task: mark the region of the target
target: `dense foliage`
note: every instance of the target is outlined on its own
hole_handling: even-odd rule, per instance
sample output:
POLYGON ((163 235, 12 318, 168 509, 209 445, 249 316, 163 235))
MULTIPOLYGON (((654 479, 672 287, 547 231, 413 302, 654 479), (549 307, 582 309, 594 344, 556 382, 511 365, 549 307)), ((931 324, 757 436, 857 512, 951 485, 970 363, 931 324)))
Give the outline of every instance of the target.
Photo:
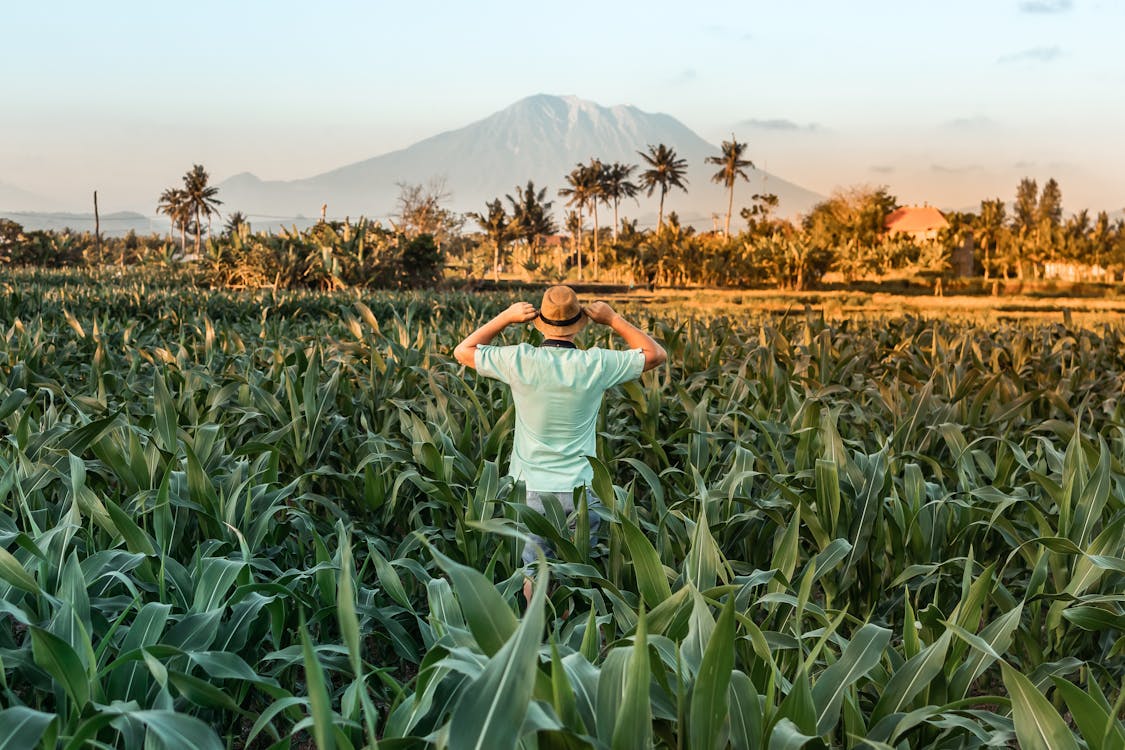
POLYGON ((594 160, 574 167, 557 193, 567 208, 561 236, 546 188, 530 182, 486 203, 483 211, 460 215, 444 207, 450 196, 440 182, 428 185, 401 184, 397 213, 389 228, 366 220, 320 221, 308 227, 253 233, 246 216, 234 210, 221 233, 211 233, 211 219, 221 204, 205 170, 198 164, 183 177, 183 187, 168 188, 160 197, 159 211, 169 216, 169 236, 98 237, 90 233, 27 231, 11 220, 0 219, 0 263, 14 266, 189 265, 202 286, 237 288, 335 289, 346 287, 385 289, 437 287, 443 279, 458 278, 471 284, 502 274, 540 281, 596 280, 652 286, 773 287, 800 291, 817 285, 831 273, 843 283, 908 276, 934 282, 952 273, 954 250, 970 252, 956 273, 990 278, 1055 279, 1070 282, 1114 282, 1125 277, 1125 220, 1082 211, 1064 219, 1059 184, 1050 179, 1040 192, 1033 179, 1020 182, 1011 215, 1000 198, 982 201, 979 212, 951 213, 947 227, 931 233, 889 233, 884 224, 899 201, 884 188, 858 187, 838 191, 796 220, 777 218, 778 196, 758 193, 738 212, 747 224, 737 232, 731 229, 734 187, 753 163, 743 158, 746 144, 724 140, 721 155, 708 160, 721 168, 711 178, 729 191, 722 231, 704 232, 683 224, 675 212, 664 215, 664 199, 670 190, 686 190, 686 162, 662 144, 641 155, 647 169, 632 177, 638 166, 594 160), (619 212, 623 199, 659 194, 658 225, 645 230, 619 212), (614 210, 609 226, 599 219, 598 206, 614 210))
MULTIPOLYGON (((554 508, 532 513, 503 474, 513 418, 505 388, 464 371, 449 356, 455 341, 512 300, 452 294, 197 291, 155 274, 19 272, 0 277, 0 506, 0 747, 305 747, 513 747, 775 747, 966 748, 991 746, 1120 748, 1125 737, 1121 720, 1125 607, 1125 329, 1005 324, 997 329, 913 318, 827 322, 814 312, 773 319, 647 319, 670 353, 670 364, 607 396, 595 465, 599 512, 582 502, 573 532, 554 508), (517 521, 553 540, 560 559, 541 563, 533 602, 522 603, 517 521), (592 511, 603 518, 593 550, 583 543, 592 511)), ((587 343, 605 343, 605 331, 588 331, 587 343)))

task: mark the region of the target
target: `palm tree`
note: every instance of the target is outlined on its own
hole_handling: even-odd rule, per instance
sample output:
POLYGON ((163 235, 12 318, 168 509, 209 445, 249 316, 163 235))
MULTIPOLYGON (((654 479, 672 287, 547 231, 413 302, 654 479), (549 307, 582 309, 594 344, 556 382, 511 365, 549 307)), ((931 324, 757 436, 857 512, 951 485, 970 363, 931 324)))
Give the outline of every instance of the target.
POLYGON ((508 216, 500 199, 496 199, 486 203, 487 213, 470 212, 469 216, 475 220, 484 232, 493 246, 494 252, 493 275, 494 280, 498 280, 500 261, 503 248, 512 234, 513 222, 508 216))
POLYGON ((229 214, 225 223, 223 233, 229 237, 237 235, 242 232, 244 227, 249 227, 249 222, 247 217, 242 211, 236 211, 229 214))
POLYGON ((174 233, 177 225, 180 229, 181 239, 181 253, 186 252, 186 230, 191 214, 186 192, 178 188, 167 188, 160 195, 157 209, 157 213, 163 213, 169 217, 171 233, 174 233))
POLYGON ((613 240, 616 244, 618 237, 619 218, 618 213, 619 204, 622 198, 634 198, 639 191, 639 186, 630 179, 632 172, 636 169, 636 165, 627 165, 615 161, 612 165, 608 166, 604 174, 602 193, 605 199, 612 202, 614 211, 613 240))
POLYGON ((674 150, 662 144, 653 147, 650 143, 648 153, 638 152, 650 168, 640 174, 641 185, 646 191, 646 195, 651 196, 657 186, 660 185, 660 197, 658 219, 658 233, 663 226, 663 209, 665 196, 671 188, 677 187, 687 192, 685 173, 687 165, 686 160, 678 158, 674 150))
POLYGON ((597 279, 599 275, 599 238, 600 228, 597 209, 599 202, 606 201, 605 186, 606 175, 608 168, 598 159, 592 158, 587 168, 589 174, 587 178, 591 184, 590 201, 592 207, 593 221, 594 278, 597 279))
POLYGON ((217 207, 223 203, 215 197, 219 191, 217 187, 208 185, 209 176, 202 165, 193 165, 192 169, 183 176, 185 198, 195 219, 195 248, 197 255, 201 249, 201 221, 203 216, 207 216, 208 224, 208 235, 211 235, 211 216, 220 214, 217 207))
MULTIPOLYGON (((597 173, 592 167, 596 160, 592 160, 590 165, 579 164, 565 177, 569 187, 561 188, 558 192, 560 196, 567 197, 567 205, 575 207, 578 218, 578 234, 577 238, 578 254, 578 279, 582 280, 583 276, 581 227, 584 208, 593 201, 596 211, 597 173)), ((596 241, 596 220, 595 222, 595 243, 596 241)))
POLYGON ((724 232, 726 239, 730 236, 730 223, 733 206, 734 187, 739 177, 749 182, 748 176, 744 170, 745 167, 755 168, 750 160, 741 158, 748 144, 738 142, 732 133, 732 140, 722 142, 721 146, 722 156, 710 156, 705 159, 706 163, 718 165, 720 169, 712 177, 712 182, 723 184, 727 187, 729 194, 727 211, 724 232))
MULTIPOLYGON (((578 240, 581 236, 583 225, 582 218, 579 212, 575 211, 567 211, 564 217, 564 228, 570 234, 571 240, 571 253, 578 252, 580 257, 580 250, 578 240)), ((563 269, 563 264, 559 263, 559 270, 561 277, 563 269)))
POLYGON ((528 248, 528 258, 530 259, 532 248, 537 248, 541 238, 555 233, 556 229, 555 219, 550 212, 553 202, 545 200, 547 188, 536 189, 532 180, 528 180, 526 187, 517 186, 515 199, 510 195, 505 196, 511 206, 512 219, 511 223, 513 237, 524 240, 528 248))
POLYGON ((991 253, 992 249, 997 247, 1000 234, 1003 230, 1006 223, 1006 209, 1004 201, 998 198, 991 200, 982 200, 980 204, 980 212, 977 221, 984 256, 982 261, 983 277, 986 282, 990 277, 992 262, 991 253))

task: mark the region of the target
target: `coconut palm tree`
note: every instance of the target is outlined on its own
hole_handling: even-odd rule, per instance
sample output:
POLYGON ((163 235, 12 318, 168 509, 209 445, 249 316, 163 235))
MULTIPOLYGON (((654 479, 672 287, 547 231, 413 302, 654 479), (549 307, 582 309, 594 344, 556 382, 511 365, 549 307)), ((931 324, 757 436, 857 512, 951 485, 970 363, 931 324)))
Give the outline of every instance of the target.
MULTIPOLYGON (((583 275, 582 250, 582 239, 581 228, 584 208, 590 203, 594 203, 596 211, 598 173, 592 167, 596 160, 592 160, 591 165, 578 164, 565 178, 568 185, 558 191, 559 195, 567 198, 566 205, 574 207, 578 217, 578 228, 577 245, 578 279, 582 281, 583 275)), ((595 222, 595 239, 596 237, 596 220, 595 222)))
POLYGON ((493 246, 494 252, 493 275, 494 280, 498 280, 501 257, 504 246, 512 236, 513 222, 506 212, 500 199, 496 199, 486 203, 487 213, 472 212, 468 215, 477 222, 493 246))
POLYGON ((197 255, 201 249, 201 219, 206 216, 208 223, 208 235, 211 235, 211 216, 220 214, 217 207, 223 203, 215 197, 218 192, 218 187, 208 185, 209 176, 203 166, 197 164, 188 172, 183 177, 185 195, 191 212, 195 219, 195 248, 197 255))
POLYGON ((724 236, 730 238, 730 223, 733 206, 734 187, 739 177, 749 182, 745 167, 755 168, 750 160, 741 158, 748 144, 738 142, 732 133, 732 139, 721 143, 722 156, 712 156, 705 159, 706 163, 718 165, 720 169, 711 178, 713 182, 725 185, 729 191, 728 207, 724 229, 724 236))
MULTIPOLYGON (((571 238, 571 252, 580 254, 580 249, 578 240, 581 236, 583 224, 581 215, 576 211, 567 211, 564 216, 564 228, 569 234, 571 238)), ((561 277, 563 270, 563 266, 560 262, 559 267, 559 272, 561 277)))
POLYGON ((608 202, 605 191, 605 183, 608 167, 596 158, 592 158, 587 166, 588 174, 587 178, 591 184, 590 203, 592 207, 593 229, 594 276, 596 280, 599 275, 599 240, 600 226, 598 216, 598 202, 608 202))
POLYGON ((980 204, 980 211, 977 221, 977 226, 984 255, 982 262, 983 278, 987 281, 990 277, 992 262, 991 253, 993 249, 997 247, 999 238, 1006 224, 1006 209, 1004 201, 998 198, 991 200, 982 200, 980 204))
POLYGON ((244 227, 249 227, 249 222, 247 217, 242 211, 236 211, 229 214, 225 223, 223 233, 229 237, 237 235, 242 232, 244 227))
POLYGON ((191 212, 186 193, 183 189, 176 188, 168 188, 161 193, 156 212, 168 215, 170 222, 170 230, 173 234, 178 226, 180 230, 181 240, 181 253, 186 252, 186 228, 191 216, 191 212))
POLYGON ((604 174, 602 193, 605 199, 612 202, 614 211, 613 240, 616 244, 618 237, 618 228, 620 223, 618 213, 619 204, 622 198, 635 198, 640 188, 630 178, 637 165, 627 165, 619 162, 615 162, 608 166, 604 174))
POLYGON ((638 152, 649 168, 642 172, 640 176, 641 185, 645 190, 647 196, 651 196, 657 187, 660 186, 660 195, 658 219, 658 233, 663 227, 663 210, 665 197, 672 187, 677 187, 687 192, 685 172, 687 167, 686 160, 677 157, 676 151, 662 143, 656 146, 648 145, 648 153, 638 152))
POLYGON ((528 248, 528 260, 530 260, 532 249, 537 248, 542 237, 556 233, 555 219, 550 212, 553 202, 545 200, 547 189, 541 188, 537 190, 533 181, 529 180, 525 187, 516 186, 516 197, 505 195, 511 206, 513 237, 524 240, 528 248))

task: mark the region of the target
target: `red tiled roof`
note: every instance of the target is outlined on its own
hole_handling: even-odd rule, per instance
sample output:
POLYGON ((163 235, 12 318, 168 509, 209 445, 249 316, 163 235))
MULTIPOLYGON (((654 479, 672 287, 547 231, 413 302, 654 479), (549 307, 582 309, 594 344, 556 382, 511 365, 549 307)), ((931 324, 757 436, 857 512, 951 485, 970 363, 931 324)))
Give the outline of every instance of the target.
POLYGON ((938 209, 930 206, 911 206, 898 208, 886 217, 884 225, 887 230, 892 233, 900 232, 907 233, 923 232, 942 229, 948 227, 949 223, 938 209))

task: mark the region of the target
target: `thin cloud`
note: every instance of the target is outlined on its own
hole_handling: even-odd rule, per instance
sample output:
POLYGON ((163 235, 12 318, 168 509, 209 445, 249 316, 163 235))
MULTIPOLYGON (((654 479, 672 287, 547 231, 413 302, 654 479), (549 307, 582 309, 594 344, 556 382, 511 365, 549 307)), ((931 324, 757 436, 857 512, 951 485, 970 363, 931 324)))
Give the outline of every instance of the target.
POLYGON ((759 130, 779 132, 819 132, 823 129, 818 123, 800 124, 788 119, 782 118, 759 119, 752 118, 740 122, 738 126, 759 130))
POLYGON ((1052 14, 1068 12, 1073 9, 1074 5, 1072 0, 1024 0, 1018 4, 1020 12, 1035 14, 1052 14))
POLYGON ((750 32, 741 32, 728 26, 716 24, 712 24, 703 27, 704 33, 710 36, 742 42, 747 42, 753 40, 753 34, 750 32))
POLYGON ((979 165, 973 164, 962 166, 953 166, 938 164, 931 164, 931 171, 936 173, 947 174, 964 174, 979 171, 983 168, 979 165))
POLYGON ((995 123, 990 118, 980 115, 975 116, 961 117, 944 122, 943 126, 947 128, 959 130, 980 130, 991 126, 995 123))
POLYGON ((1001 63, 1024 62, 1041 62, 1046 63, 1055 61, 1063 56, 1063 52, 1061 48, 1057 46, 1039 46, 1002 56, 997 61, 1001 63))
POLYGON ((695 81, 698 77, 698 71, 693 68, 685 68, 672 77, 670 80, 670 85, 685 85, 695 81))
POLYGON ((874 165, 870 167, 870 171, 879 174, 891 174, 895 172, 895 168, 893 166, 885 165, 874 165))

